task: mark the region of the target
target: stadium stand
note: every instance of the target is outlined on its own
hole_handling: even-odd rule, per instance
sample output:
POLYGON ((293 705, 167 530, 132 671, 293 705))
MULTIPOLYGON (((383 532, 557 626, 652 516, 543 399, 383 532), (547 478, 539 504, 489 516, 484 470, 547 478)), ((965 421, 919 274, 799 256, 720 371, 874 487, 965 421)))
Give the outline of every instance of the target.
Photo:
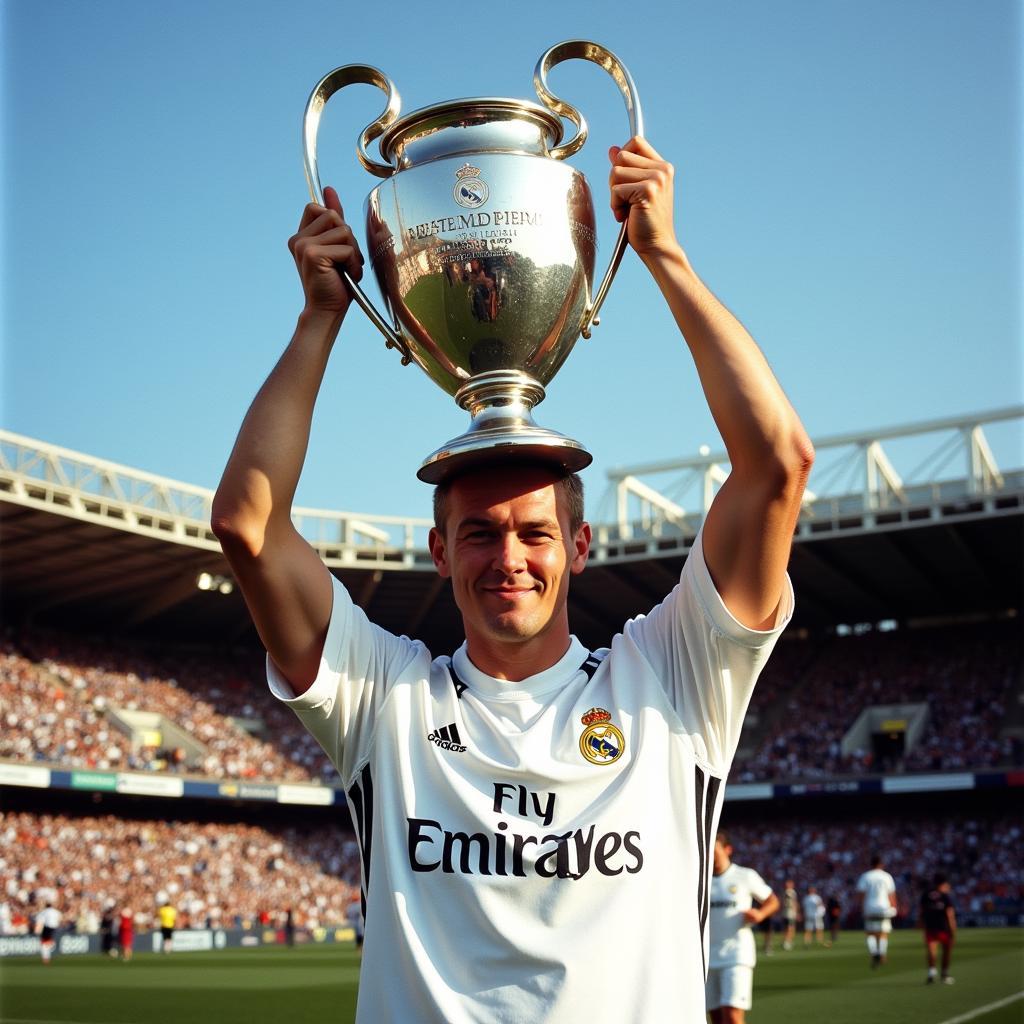
MULTIPOLYGON (((139 819, 122 813, 98 815, 0 812, 0 896, 14 932, 49 898, 58 899, 67 921, 80 922, 79 931, 95 931, 95 917, 105 906, 132 907, 142 929, 165 896, 181 910, 184 926, 251 928, 266 920, 277 922, 290 905, 305 929, 343 924, 346 909, 359 893, 359 865, 355 835, 339 826, 276 826, 239 822, 139 819)), ((838 895, 848 925, 856 925, 860 904, 854 888, 870 851, 880 850, 896 881, 903 924, 913 924, 915 900, 935 870, 949 874, 964 924, 1020 913, 1024 870, 1018 857, 1024 831, 1018 813, 974 807, 936 817, 932 811, 822 819, 805 813, 777 815, 773 823, 734 821, 733 808, 727 803, 724 817, 740 862, 753 865, 780 892, 784 878, 793 877, 801 893, 813 883, 825 897, 838 895)))
POLYGON ((230 823, 136 819, 118 815, 42 814, 0 811, 0 899, 8 906, 4 918, 16 934, 50 898, 60 906, 66 922, 83 922, 78 930, 97 931, 99 914, 107 907, 133 909, 138 930, 151 925, 156 908, 167 898, 180 910, 182 927, 220 927, 251 928, 268 921, 278 924, 289 906, 306 930, 344 923, 346 909, 358 895, 358 849, 353 835, 337 829, 265 826, 239 822, 230 823))
MULTIPOLYGON (((66 919, 89 931, 104 903, 133 904, 143 928, 161 893, 172 895, 189 924, 259 925, 292 905, 306 926, 342 924, 359 886, 358 856, 333 768, 293 715, 268 695, 257 637, 209 527, 209 492, 0 431, 0 525, 3 535, 0 611, 8 630, 0 644, 0 912, 0 929, 22 927, 56 889, 66 919), (329 799, 291 806, 280 795, 285 785, 329 799), (118 789, 127 771, 149 785, 118 789)), ((815 496, 802 514, 790 566, 798 613, 757 687, 726 796, 725 816, 740 862, 755 866, 777 889, 788 874, 842 900, 849 924, 857 923, 853 883, 875 848, 885 857, 908 910, 924 877, 939 868, 951 874, 960 914, 979 923, 1021 922, 1019 785, 1024 784, 1024 687, 1019 620, 1024 544, 1024 471, 998 469, 981 425, 1024 418, 1022 408, 819 442, 819 471, 843 490, 811 480, 815 496), (940 442, 926 476, 897 472, 881 448, 938 432, 940 442), (941 476, 939 470, 961 454, 968 473, 941 476), (846 466, 861 467, 863 479, 847 487, 846 466), (837 454, 834 473, 821 455, 830 445, 837 454)), ((675 583, 708 498, 723 475, 720 453, 678 463, 681 484, 652 489, 655 466, 618 470, 616 521, 596 526, 592 565, 574 583, 569 613, 583 643, 603 647, 628 616, 647 611, 675 583), (691 476, 700 496, 680 489, 691 476)), ((420 637, 435 651, 448 652, 461 640, 457 611, 423 547, 427 521, 296 509, 295 520, 360 606, 382 627, 420 637)))
POLYGON ((166 645, 155 655, 130 642, 102 641, 49 631, 22 630, 16 642, 8 642, 0 659, 0 712, 5 727, 0 742, 0 758, 104 770, 155 770, 188 773, 207 777, 298 782, 335 778, 334 771, 318 746, 290 712, 278 705, 260 682, 262 660, 253 650, 232 655, 211 651, 181 653, 166 645), (138 712, 159 718, 148 728, 132 728, 138 712), (168 725, 179 727, 178 741, 168 735, 168 725))
POLYGON ((873 852, 879 852, 896 883, 901 924, 914 926, 917 900, 937 870, 949 875, 961 922, 968 925, 999 918, 1014 919, 1021 911, 1024 888, 1024 869, 1018 856, 1024 834, 1020 812, 983 806, 972 806, 936 807, 933 802, 916 808, 900 807, 900 813, 862 813, 864 806, 850 807, 837 818, 835 807, 828 815, 793 812, 764 816, 743 815, 727 803, 723 818, 740 863, 754 866, 777 892, 781 892, 786 878, 792 878, 801 894, 814 884, 825 898, 838 896, 847 926, 859 926, 860 902, 855 885, 873 852))
MULTIPOLYGON (((1006 733, 1005 721, 1020 680, 1021 646, 1017 620, 827 637, 817 642, 781 643, 757 687, 750 710, 748 733, 732 776, 739 782, 901 772, 1017 767, 1023 764, 1020 736, 1006 733), (859 740, 847 738, 862 712, 875 707, 915 706, 921 720, 912 744, 880 762, 867 734, 859 740)), ((213 778, 298 782, 337 782, 336 773, 316 743, 266 691, 262 658, 251 650, 229 655, 212 650, 184 652, 164 643, 156 654, 137 642, 96 640, 53 631, 22 630, 0 656, 0 713, 5 726, 0 742, 0 759, 96 769, 169 771, 213 778), (130 720, 137 711, 159 716, 161 727, 132 730, 130 720), (191 740, 186 748, 167 738, 172 725, 191 740)))
POLYGON ((830 777, 885 772, 953 770, 1020 766, 1023 762, 1020 736, 1008 734, 1006 719, 1020 685, 1021 641, 1019 621, 1012 619, 1000 622, 951 624, 926 629, 865 632, 858 636, 829 636, 817 644, 781 645, 781 657, 770 662, 751 702, 753 721, 760 724, 759 745, 738 760, 732 777, 737 781, 830 777), (921 732, 907 750, 880 758, 870 744, 855 740, 844 742, 862 713, 871 707, 920 706, 921 732), (795 646, 803 646, 799 660, 789 650, 795 646))

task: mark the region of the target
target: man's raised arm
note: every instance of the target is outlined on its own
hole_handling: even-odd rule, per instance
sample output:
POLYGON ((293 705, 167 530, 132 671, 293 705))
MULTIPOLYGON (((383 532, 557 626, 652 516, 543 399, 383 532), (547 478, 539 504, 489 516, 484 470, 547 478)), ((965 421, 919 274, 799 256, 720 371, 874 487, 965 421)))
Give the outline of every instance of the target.
POLYGON ((657 282, 690 349, 714 420, 725 443, 732 469, 709 510, 702 533, 705 559, 718 591, 731 613, 743 624, 757 630, 773 626, 782 593, 794 529, 814 455, 812 444, 755 341, 696 275, 675 235, 673 221, 673 169, 643 138, 634 138, 624 147, 611 150, 612 169, 610 177, 612 207, 618 220, 628 219, 629 240, 657 282))
POLYGON ((337 194, 329 188, 325 192, 326 207, 307 205, 297 233, 288 241, 303 283, 305 306, 292 339, 248 410, 213 502, 212 527, 233 570, 262 641, 273 660, 298 695, 305 691, 316 677, 332 609, 332 585, 329 572, 313 548, 296 532, 291 519, 292 503, 306 453, 313 409, 330 353, 351 298, 336 266, 341 265, 358 281, 363 260, 350 228, 345 223, 337 194))

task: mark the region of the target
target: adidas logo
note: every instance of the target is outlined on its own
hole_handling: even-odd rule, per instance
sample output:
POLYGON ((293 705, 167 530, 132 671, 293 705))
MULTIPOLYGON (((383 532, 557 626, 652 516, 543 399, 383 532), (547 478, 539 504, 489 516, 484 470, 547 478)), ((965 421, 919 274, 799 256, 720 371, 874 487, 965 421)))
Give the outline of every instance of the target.
POLYGON ((442 749, 457 752, 465 752, 467 748, 462 744, 456 723, 452 723, 428 734, 427 739, 442 749))

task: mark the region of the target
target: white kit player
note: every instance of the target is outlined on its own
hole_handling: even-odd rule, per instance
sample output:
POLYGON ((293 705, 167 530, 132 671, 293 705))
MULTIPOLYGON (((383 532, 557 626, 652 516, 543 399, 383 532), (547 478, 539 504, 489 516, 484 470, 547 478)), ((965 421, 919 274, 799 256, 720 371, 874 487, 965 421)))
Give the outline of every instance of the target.
MULTIPOLYGON (((307 299, 294 336, 248 412, 214 501, 213 523, 267 651, 270 685, 319 741, 343 777, 361 853, 366 938, 356 1020, 436 1022, 522 1021, 573 1024, 596 1015, 633 1023, 703 1020, 712 847, 725 783, 754 683, 794 606, 785 566, 814 450, 754 341, 699 280, 678 243, 672 225, 672 168, 640 137, 611 152, 611 204, 637 254, 648 266, 686 338, 733 467, 708 513, 674 589, 652 611, 625 624, 606 649, 589 650, 569 631, 568 585, 587 563, 592 531, 583 518, 582 483, 559 459, 568 449, 507 450, 471 462, 452 457, 437 491, 429 547, 436 569, 450 584, 467 639, 450 657, 374 625, 295 528, 290 511, 305 455, 314 403, 350 297, 338 267, 359 278, 363 261, 334 191, 325 190, 325 207, 310 203, 290 244, 307 299)), ((352 424, 351 446, 370 445, 364 424, 352 424)))
POLYGON ((710 893, 710 952, 708 977, 706 985, 706 1006, 713 1024, 743 1024, 746 1012, 752 1005, 753 970, 756 963, 756 945, 752 927, 774 914, 780 905, 778 898, 755 870, 735 864, 731 859, 733 848, 725 831, 719 829, 714 847, 713 874, 710 893))
POLYGON ((856 890, 864 896, 862 909, 867 947, 870 955, 872 969, 887 963, 888 936, 892 928, 892 920, 897 914, 896 886, 891 874, 884 870, 882 857, 875 855, 871 859, 872 868, 860 876, 856 890))
POLYGON ((56 942, 57 934, 62 922, 62 914, 53 906, 52 902, 47 902, 46 906, 36 917, 35 925, 37 933, 40 937, 40 952, 43 963, 49 965, 56 942))
POLYGON ((803 900, 804 934, 804 946, 809 946, 814 938, 820 944, 824 944, 824 931, 826 907, 815 886, 809 886, 803 900))

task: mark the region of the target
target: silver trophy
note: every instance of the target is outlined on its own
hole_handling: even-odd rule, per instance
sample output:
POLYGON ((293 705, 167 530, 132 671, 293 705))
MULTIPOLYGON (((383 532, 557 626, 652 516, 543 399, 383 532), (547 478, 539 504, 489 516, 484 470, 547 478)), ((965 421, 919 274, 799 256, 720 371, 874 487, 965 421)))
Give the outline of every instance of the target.
POLYGON ((419 479, 436 484, 453 472, 508 456, 552 462, 575 472, 593 460, 581 443, 535 423, 531 413, 580 336, 588 338, 628 242, 623 223, 606 272, 595 292, 593 286, 597 242, 593 202, 586 177, 563 161, 584 146, 589 128, 578 110, 549 91, 546 74, 566 59, 581 58, 599 64, 614 78, 626 102, 631 136, 643 134, 642 113, 631 75, 615 55, 595 42, 572 40, 552 46, 539 60, 534 73, 534 86, 544 106, 525 100, 488 97, 453 100, 416 110, 399 119, 400 97, 392 81, 373 66, 353 64, 333 69, 313 89, 304 114, 304 155, 307 180, 314 202, 324 203, 315 154, 318 129, 325 102, 339 89, 353 83, 374 84, 387 94, 387 108, 360 134, 356 152, 364 168, 384 180, 366 199, 367 251, 390 317, 384 317, 347 273, 344 278, 354 298, 406 364, 413 360, 472 417, 469 429, 428 456, 417 473, 419 479), (575 136, 563 143, 563 117, 575 125, 575 136), (382 163, 369 156, 366 148, 378 138, 382 163))

